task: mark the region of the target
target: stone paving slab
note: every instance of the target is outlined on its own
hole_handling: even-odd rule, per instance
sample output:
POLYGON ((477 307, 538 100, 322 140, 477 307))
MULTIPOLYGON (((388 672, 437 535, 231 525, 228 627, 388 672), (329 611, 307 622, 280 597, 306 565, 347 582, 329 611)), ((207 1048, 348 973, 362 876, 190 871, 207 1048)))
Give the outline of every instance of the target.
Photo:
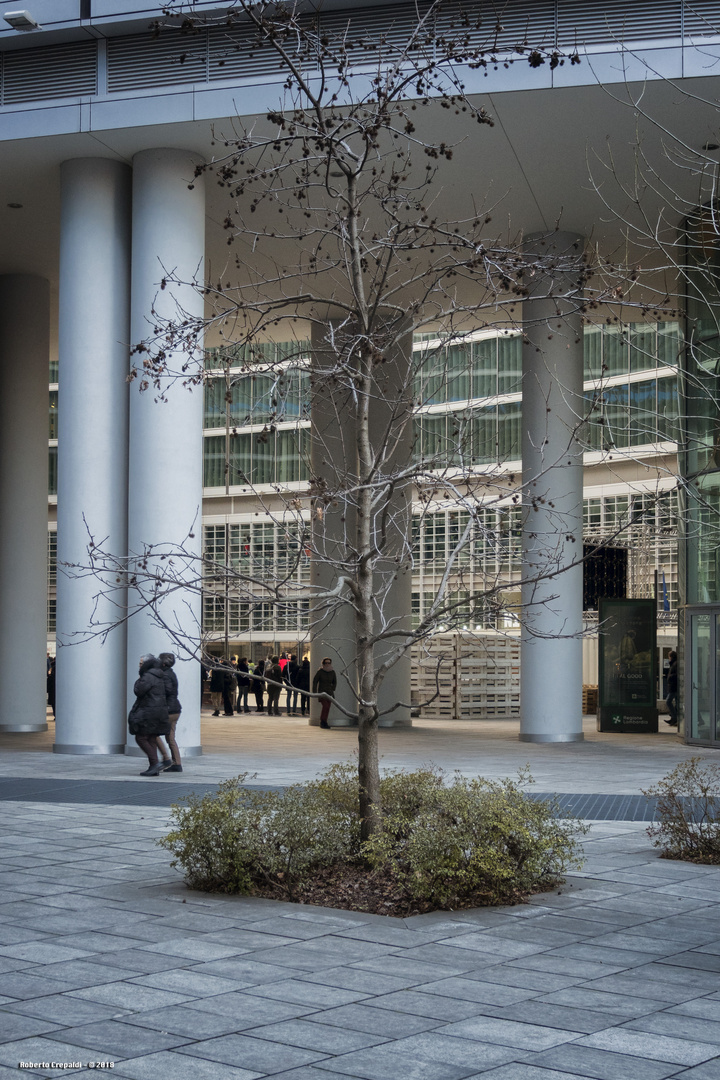
POLYGON ((590 864, 555 892, 534 897, 527 905, 400 919, 190 892, 169 865, 171 856, 152 844, 166 830, 166 808, 5 801, 0 806, 0 850, 19 853, 12 870, 0 876, 0 962, 9 963, 0 980, 0 1080, 7 1076, 90 1075, 89 1061, 114 1060, 114 1075, 135 1080, 263 1080, 327 1080, 341 1076, 383 1080, 719 1080, 720 1069, 720 867, 681 867, 658 858, 638 822, 596 822, 585 843, 590 864), (78 1063, 78 1069, 18 1069, 19 1061, 78 1063), (687 882, 703 882, 702 895, 687 896, 687 882))

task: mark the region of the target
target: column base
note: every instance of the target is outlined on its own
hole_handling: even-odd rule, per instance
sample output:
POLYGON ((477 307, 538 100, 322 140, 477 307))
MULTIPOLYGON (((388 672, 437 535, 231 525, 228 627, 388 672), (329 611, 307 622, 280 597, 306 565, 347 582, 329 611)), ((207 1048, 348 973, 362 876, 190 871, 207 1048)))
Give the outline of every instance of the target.
POLYGON ((84 756, 89 755, 95 755, 100 756, 107 755, 122 754, 124 749, 124 744, 53 744, 53 753, 60 754, 84 756))
POLYGON ((37 724, 0 724, 0 733, 30 733, 45 732, 49 729, 47 723, 39 723, 37 724))
MULTIPOLYGON (((188 747, 180 745, 179 748, 181 758, 189 758, 202 756, 202 745, 188 747)), ((119 752, 127 756, 142 758, 146 757, 144 753, 136 744, 127 744, 122 746, 119 752)))
POLYGON ((561 733, 555 734, 533 734, 520 732, 519 737, 519 741, 523 742, 538 743, 568 743, 584 741, 584 733, 580 732, 565 734, 561 733))

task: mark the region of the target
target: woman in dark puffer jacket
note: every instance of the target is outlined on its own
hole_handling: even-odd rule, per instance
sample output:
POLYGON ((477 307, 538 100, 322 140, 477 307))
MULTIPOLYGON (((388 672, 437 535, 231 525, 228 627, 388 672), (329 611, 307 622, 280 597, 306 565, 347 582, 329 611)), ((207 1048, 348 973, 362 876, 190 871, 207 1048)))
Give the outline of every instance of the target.
POLYGON ((149 768, 140 775, 147 776, 158 776, 165 766, 162 761, 158 763, 157 748, 155 737, 159 735, 167 736, 170 732, 170 725, 166 695, 164 672, 160 660, 151 653, 140 659, 139 676, 134 685, 136 700, 130 711, 128 722, 130 733, 134 735, 137 744, 148 757, 149 768))
POLYGON ((167 737, 167 741, 172 757, 172 762, 168 767, 167 763, 163 763, 169 772, 183 772, 179 749, 175 737, 176 726, 181 710, 181 705, 178 698, 178 682, 176 674, 172 669, 175 663, 175 655, 170 652, 164 652, 159 654, 158 658, 162 666, 165 684, 166 698, 169 716, 170 731, 167 737))

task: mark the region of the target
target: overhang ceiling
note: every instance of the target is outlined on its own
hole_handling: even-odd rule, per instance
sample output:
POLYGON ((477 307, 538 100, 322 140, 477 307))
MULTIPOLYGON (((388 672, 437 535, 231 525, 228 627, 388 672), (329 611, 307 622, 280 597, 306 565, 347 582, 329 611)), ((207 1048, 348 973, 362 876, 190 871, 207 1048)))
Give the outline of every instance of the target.
MULTIPOLYGON (((647 161, 645 171, 653 182, 643 190, 643 204, 649 228, 659 219, 674 229, 690 207, 706 197, 716 181, 718 151, 702 151, 703 146, 720 142, 720 80, 708 78, 674 83, 655 81, 642 86, 588 86, 508 92, 481 99, 495 118, 495 127, 469 125, 466 133, 445 110, 431 108, 423 118, 431 137, 462 140, 451 163, 444 166, 438 177, 437 211, 458 218, 485 204, 493 207, 491 232, 502 231, 513 235, 552 228, 556 223, 590 237, 607 251, 624 250, 627 219, 639 219, 627 191, 634 188, 638 153, 647 161), (632 106, 633 99, 641 101, 641 112, 632 106)), ((62 160, 79 157, 116 157, 130 162, 138 150, 163 146, 186 148, 210 157, 219 151, 212 136, 232 131, 232 119, 184 123, 4 142, 0 149, 0 273, 38 273, 57 285, 59 232, 59 167, 62 160), (10 209, 9 203, 22 203, 22 209, 10 209)), ((227 259, 226 235, 221 225, 227 213, 227 191, 210 182, 207 199, 207 256, 217 268, 227 259)))

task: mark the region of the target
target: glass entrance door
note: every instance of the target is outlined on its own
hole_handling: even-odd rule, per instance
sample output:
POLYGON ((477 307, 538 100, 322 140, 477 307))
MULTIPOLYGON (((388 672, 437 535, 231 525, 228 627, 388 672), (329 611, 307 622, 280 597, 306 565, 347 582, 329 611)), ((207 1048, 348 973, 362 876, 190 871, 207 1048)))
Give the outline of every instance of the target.
POLYGON ((685 705, 686 733, 688 741, 711 745, 720 745, 720 606, 704 606, 700 608, 689 608, 687 614, 685 684, 685 705))

